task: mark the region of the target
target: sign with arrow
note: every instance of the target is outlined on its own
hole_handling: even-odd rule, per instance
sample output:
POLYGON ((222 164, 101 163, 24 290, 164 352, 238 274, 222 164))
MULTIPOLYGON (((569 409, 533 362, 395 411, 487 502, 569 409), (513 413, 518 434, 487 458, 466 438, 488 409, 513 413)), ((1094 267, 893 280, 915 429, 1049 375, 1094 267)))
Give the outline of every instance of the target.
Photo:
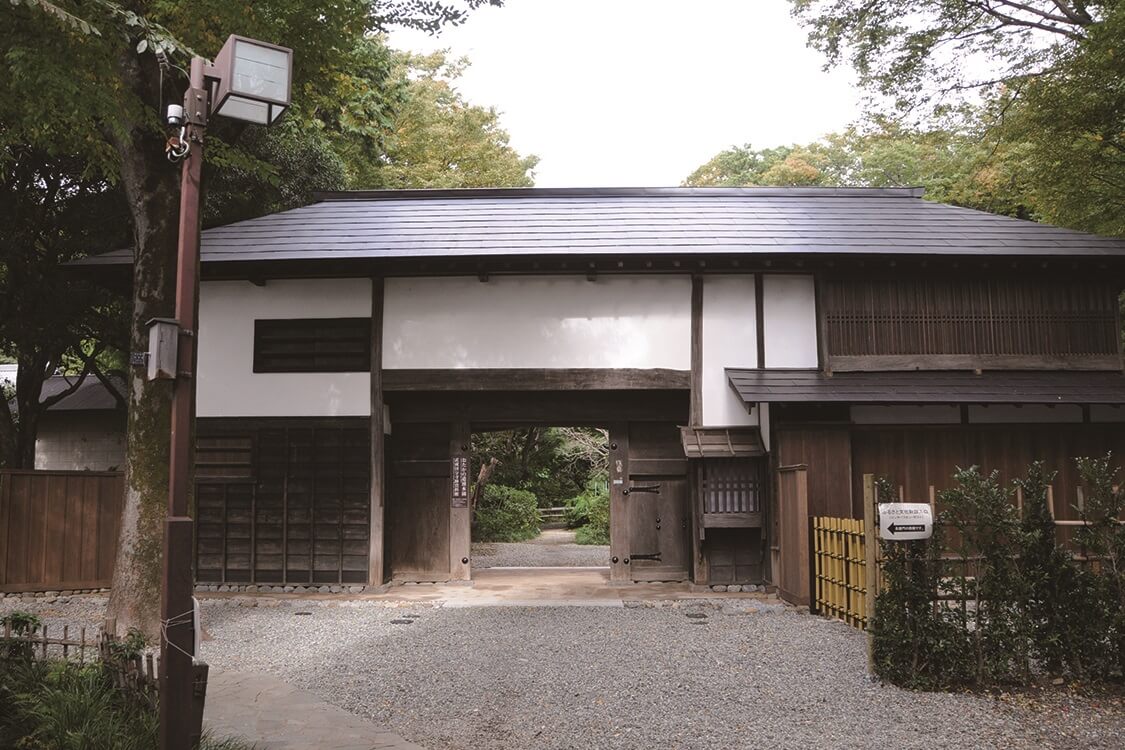
POLYGON ((883 540, 901 541, 921 540, 931 538, 933 530, 933 520, 931 506, 925 503, 880 503, 878 507, 880 533, 883 540))

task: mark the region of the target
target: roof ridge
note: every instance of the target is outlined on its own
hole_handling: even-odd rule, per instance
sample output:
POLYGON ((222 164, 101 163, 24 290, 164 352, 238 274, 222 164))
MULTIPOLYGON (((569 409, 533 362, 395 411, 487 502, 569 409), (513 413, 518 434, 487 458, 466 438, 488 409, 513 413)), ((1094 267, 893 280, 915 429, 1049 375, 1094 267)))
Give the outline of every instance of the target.
POLYGON ((746 186, 742 187, 590 187, 540 188, 532 187, 478 188, 404 189, 325 191, 314 192, 315 201, 461 199, 510 197, 515 198, 571 198, 712 196, 717 197, 786 197, 790 196, 811 197, 890 197, 920 199, 924 193, 923 187, 886 187, 746 186))

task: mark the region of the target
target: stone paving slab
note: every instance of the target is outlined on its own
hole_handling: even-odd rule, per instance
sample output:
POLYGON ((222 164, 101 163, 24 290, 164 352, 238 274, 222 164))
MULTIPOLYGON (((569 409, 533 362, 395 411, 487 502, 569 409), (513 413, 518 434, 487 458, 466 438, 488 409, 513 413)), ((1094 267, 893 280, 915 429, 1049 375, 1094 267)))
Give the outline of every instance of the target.
POLYGON ((269 674, 213 671, 209 674, 204 716, 205 727, 218 737, 235 736, 254 743, 255 750, 424 750, 421 746, 406 741, 398 735, 342 709, 326 703, 308 691, 301 690, 269 674))

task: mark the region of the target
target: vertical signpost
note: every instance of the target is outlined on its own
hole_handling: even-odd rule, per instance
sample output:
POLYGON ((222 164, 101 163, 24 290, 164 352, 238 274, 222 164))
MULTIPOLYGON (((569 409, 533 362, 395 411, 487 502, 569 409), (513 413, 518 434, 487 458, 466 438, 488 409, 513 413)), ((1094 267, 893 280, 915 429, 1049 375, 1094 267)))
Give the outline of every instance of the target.
POLYGON ((875 672, 872 629, 871 625, 874 616, 875 600, 879 584, 878 571, 878 547, 880 540, 891 541, 913 541, 929 539, 933 532, 933 506, 928 503, 908 503, 902 502, 878 503, 874 474, 863 474, 863 485, 865 553, 867 639, 867 672, 874 678, 875 672))

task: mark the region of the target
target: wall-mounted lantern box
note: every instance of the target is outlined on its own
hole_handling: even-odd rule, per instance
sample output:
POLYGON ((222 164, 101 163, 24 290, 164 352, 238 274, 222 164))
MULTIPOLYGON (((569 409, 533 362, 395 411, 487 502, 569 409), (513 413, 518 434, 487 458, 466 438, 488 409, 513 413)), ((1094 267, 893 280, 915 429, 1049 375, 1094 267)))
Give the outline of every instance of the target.
POLYGON ((180 328, 177 320, 165 318, 153 318, 147 324, 149 331, 149 344, 147 356, 147 377, 149 381, 166 379, 171 380, 176 379, 180 328))

